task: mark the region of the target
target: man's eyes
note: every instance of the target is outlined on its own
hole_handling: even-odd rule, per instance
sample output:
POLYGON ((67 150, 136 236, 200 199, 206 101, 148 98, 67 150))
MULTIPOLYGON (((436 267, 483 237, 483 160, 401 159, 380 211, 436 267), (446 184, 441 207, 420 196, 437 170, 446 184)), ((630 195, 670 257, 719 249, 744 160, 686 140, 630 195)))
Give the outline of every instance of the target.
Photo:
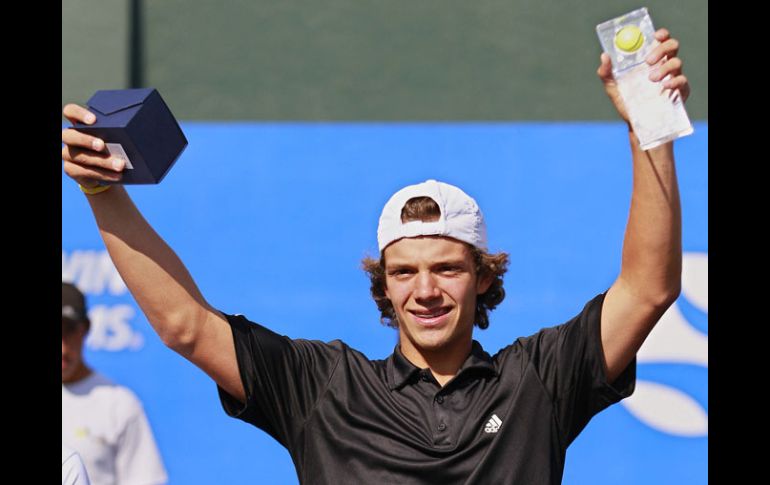
POLYGON ((447 273, 454 274, 463 271, 463 268, 459 266, 453 266, 447 265, 449 266, 443 266, 439 268, 439 272, 443 273, 447 273))
MULTIPOLYGON (((462 266, 450 265, 442 266, 435 269, 436 273, 449 274, 455 274, 464 271, 464 269, 462 266)), ((414 274, 416 271, 412 269, 404 268, 399 268, 388 271, 388 274, 392 276, 396 276, 414 274)))
POLYGON ((413 271, 408 269, 402 269, 396 269, 389 271, 389 275, 395 276, 404 275, 413 273, 413 271))

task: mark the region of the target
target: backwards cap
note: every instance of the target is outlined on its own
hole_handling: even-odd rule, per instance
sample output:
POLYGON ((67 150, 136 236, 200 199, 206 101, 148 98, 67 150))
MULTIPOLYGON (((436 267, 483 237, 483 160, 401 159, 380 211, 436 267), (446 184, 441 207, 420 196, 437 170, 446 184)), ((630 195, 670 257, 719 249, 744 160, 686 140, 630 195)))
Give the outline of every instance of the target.
POLYGON ((450 237, 470 244, 482 250, 487 250, 486 227, 481 210, 475 200, 457 187, 431 179, 419 184, 407 186, 394 194, 385 205, 379 220, 377 235, 380 252, 391 243, 401 238, 434 235, 450 237), (428 197, 435 201, 440 210, 439 220, 432 222, 415 221, 401 222, 401 211, 407 201, 417 197, 428 197))

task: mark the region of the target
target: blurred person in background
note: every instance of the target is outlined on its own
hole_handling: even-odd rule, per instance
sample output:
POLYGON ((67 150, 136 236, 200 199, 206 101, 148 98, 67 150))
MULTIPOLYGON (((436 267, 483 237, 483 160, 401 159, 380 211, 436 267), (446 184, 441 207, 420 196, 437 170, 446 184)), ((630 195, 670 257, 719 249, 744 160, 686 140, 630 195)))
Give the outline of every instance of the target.
POLYGON ((90 321, 87 315, 85 297, 74 284, 62 282, 62 442, 80 455, 84 463, 92 485, 149 485, 162 484, 167 481, 167 475, 149 424, 140 401, 134 393, 126 387, 116 384, 87 365, 83 357, 83 348, 86 336, 90 328, 90 321))

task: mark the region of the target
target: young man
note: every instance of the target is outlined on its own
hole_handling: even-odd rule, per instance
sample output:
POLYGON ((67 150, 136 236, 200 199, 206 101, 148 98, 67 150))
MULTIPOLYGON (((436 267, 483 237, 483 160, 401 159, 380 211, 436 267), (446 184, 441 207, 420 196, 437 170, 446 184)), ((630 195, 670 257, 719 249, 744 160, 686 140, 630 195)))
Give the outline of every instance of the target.
MULTIPOLYGON (((124 162, 109 158, 102 141, 73 130, 64 130, 64 168, 86 194, 111 257, 136 300, 165 344, 197 365, 216 381, 225 411, 264 430, 288 448, 302 483, 560 483, 567 447, 593 415, 634 391, 635 354, 658 319, 679 294, 681 266, 680 215, 672 143, 643 152, 629 129, 634 171, 634 188, 620 275, 610 289, 592 299, 573 320, 518 340, 491 358, 472 337, 473 325, 487 326, 487 312, 502 300, 506 256, 486 254, 486 225, 475 201, 458 188, 432 181, 402 189, 385 205, 378 229, 380 260, 364 262, 372 280, 372 293, 385 321, 398 328, 399 342, 390 358, 374 362, 339 341, 326 343, 282 337, 240 315, 222 314, 205 300, 180 260, 145 221, 122 187, 99 188, 98 180, 119 181, 124 162)), ((663 28, 655 34, 659 43, 647 62, 657 65, 656 80, 671 75, 664 85, 687 99, 690 89, 677 56, 678 44, 663 28)), ((629 120, 611 73, 609 58, 603 54, 597 73, 624 122, 629 120)), ((92 123, 96 118, 82 107, 67 104, 63 112, 70 120, 92 123)))
POLYGON ((152 432, 140 401, 130 389, 116 384, 104 376, 90 369, 83 358, 83 345, 90 326, 84 295, 73 284, 62 282, 62 443, 77 451, 82 458, 92 485, 148 484, 165 484, 167 477, 152 432))

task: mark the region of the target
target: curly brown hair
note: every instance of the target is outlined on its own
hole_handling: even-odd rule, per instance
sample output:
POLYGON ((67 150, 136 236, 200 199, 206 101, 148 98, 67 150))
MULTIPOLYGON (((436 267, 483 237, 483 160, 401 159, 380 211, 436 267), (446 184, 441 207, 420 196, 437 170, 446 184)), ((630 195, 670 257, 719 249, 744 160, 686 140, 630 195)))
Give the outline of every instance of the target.
MULTIPOLYGON (((503 301, 505 294, 503 286, 503 276, 506 272, 509 262, 508 254, 504 252, 491 254, 464 242, 468 248, 474 261, 477 278, 483 278, 493 274, 494 278, 488 289, 477 297, 474 323, 481 329, 486 329, 489 325, 488 311, 492 310, 503 301)), ((383 324, 398 329, 398 319, 392 304, 385 294, 386 284, 386 276, 384 255, 382 251, 378 259, 367 257, 362 260, 362 268, 368 275, 371 285, 370 290, 373 298, 381 314, 380 320, 383 324)), ((401 222, 415 221, 432 222, 438 219, 440 215, 440 209, 434 200, 428 197, 417 197, 408 200, 401 212, 401 222)))

